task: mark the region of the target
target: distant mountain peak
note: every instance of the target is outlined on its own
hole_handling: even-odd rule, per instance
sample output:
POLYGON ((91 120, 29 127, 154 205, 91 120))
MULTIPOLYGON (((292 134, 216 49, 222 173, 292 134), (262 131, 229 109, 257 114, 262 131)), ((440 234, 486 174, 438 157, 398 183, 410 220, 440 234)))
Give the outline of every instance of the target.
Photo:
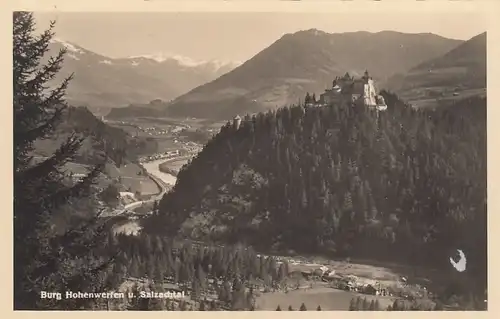
POLYGON ((462 42, 458 40, 446 39, 431 35, 417 35, 386 31, 379 33, 363 32, 329 33, 316 29, 310 29, 285 34, 239 67, 212 81, 196 88, 172 101, 166 110, 169 115, 180 116, 189 116, 224 119, 232 118, 237 114, 250 114, 296 103, 308 93, 321 92, 331 85, 331 80, 337 75, 343 75, 347 70, 351 75, 360 76, 367 69, 378 77, 375 80, 381 83, 395 74, 402 73, 427 60, 441 56, 462 42))
POLYGON ((80 47, 70 42, 55 37, 50 40, 50 43, 57 43, 65 47, 68 51, 68 52, 75 53, 84 53, 84 50, 80 47))
POLYGON ((63 67, 57 78, 53 80, 55 86, 67 76, 74 73, 75 77, 68 88, 67 93, 67 99, 71 104, 104 107, 119 107, 131 104, 142 104, 157 98, 167 101, 179 96, 198 86, 213 80, 237 66, 234 62, 212 61, 198 61, 183 56, 163 53, 140 56, 132 58, 115 58, 97 53, 79 45, 60 38, 52 38, 47 56, 52 56, 62 49, 66 49, 66 53, 63 67))
POLYGON ((445 37, 430 32, 416 33, 407 33, 391 30, 384 30, 373 32, 361 30, 360 31, 340 32, 327 32, 314 28, 309 29, 297 31, 297 32, 285 34, 284 36, 291 35, 311 35, 315 36, 334 35, 352 35, 354 34, 370 36, 371 35, 398 35, 402 36, 415 35, 415 36, 419 35, 432 36, 441 38, 446 39, 445 37))
POLYGON ((172 61, 176 61, 179 65, 187 67, 197 67, 205 65, 212 65, 216 69, 227 66, 238 67, 242 62, 228 62, 215 59, 213 60, 198 60, 182 55, 165 52, 155 52, 157 53, 132 56, 128 57, 128 59, 135 60, 140 59, 144 59, 153 60, 159 63, 162 63, 170 60, 172 61))
POLYGON ((309 33, 316 36, 321 35, 329 34, 327 32, 314 28, 310 28, 312 29, 309 29, 301 32, 308 33, 309 33))

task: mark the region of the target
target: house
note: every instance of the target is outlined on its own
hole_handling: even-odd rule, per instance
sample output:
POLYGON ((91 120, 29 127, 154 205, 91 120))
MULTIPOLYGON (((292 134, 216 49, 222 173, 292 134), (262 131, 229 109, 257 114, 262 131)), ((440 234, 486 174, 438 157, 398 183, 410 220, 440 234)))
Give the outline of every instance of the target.
POLYGON ((86 177, 87 175, 88 174, 78 173, 72 173, 71 171, 70 176, 73 181, 79 181, 81 179, 86 177))
POLYGON ((325 272, 323 276, 327 278, 333 278, 337 277, 335 270, 329 270, 325 272))

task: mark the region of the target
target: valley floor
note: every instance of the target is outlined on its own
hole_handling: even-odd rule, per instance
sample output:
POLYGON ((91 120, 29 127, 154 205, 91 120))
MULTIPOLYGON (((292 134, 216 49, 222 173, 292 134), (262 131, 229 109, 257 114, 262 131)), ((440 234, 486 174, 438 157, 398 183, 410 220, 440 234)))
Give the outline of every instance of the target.
POLYGON ((322 311, 345 311, 349 310, 350 300, 359 296, 362 298, 366 297, 368 301, 378 299, 382 309, 386 309, 390 305, 392 305, 395 299, 394 297, 378 296, 374 296, 340 290, 327 287, 321 285, 317 285, 312 288, 293 290, 287 293, 283 292, 273 292, 261 294, 256 300, 256 310, 270 311, 274 311, 279 304, 282 311, 286 311, 290 305, 294 310, 298 310, 303 302, 308 310, 316 310, 319 305, 322 311))

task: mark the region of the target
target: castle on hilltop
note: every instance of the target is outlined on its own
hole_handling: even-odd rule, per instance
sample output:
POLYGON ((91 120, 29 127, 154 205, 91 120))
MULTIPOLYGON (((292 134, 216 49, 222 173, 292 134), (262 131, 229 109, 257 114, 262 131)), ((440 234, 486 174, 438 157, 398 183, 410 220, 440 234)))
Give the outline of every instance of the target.
POLYGON ((342 78, 337 76, 334 80, 330 89, 326 89, 325 92, 320 95, 319 102, 307 97, 306 105, 310 105, 325 106, 331 104, 335 104, 349 102, 356 106, 362 106, 379 111, 383 111, 387 109, 386 103, 383 97, 379 95, 372 77, 369 76, 368 71, 365 71, 364 76, 360 78, 356 79, 347 72, 342 78))

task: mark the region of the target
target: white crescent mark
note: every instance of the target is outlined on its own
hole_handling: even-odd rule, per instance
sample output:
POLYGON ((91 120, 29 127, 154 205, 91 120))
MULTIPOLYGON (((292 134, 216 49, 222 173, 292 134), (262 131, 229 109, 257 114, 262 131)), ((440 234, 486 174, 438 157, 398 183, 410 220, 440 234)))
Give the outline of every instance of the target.
POLYGON ((466 270, 466 259, 465 255, 462 250, 458 249, 457 250, 459 254, 460 258, 457 262, 454 261, 452 257, 450 257, 450 262, 451 264, 457 271, 462 272, 466 270))

